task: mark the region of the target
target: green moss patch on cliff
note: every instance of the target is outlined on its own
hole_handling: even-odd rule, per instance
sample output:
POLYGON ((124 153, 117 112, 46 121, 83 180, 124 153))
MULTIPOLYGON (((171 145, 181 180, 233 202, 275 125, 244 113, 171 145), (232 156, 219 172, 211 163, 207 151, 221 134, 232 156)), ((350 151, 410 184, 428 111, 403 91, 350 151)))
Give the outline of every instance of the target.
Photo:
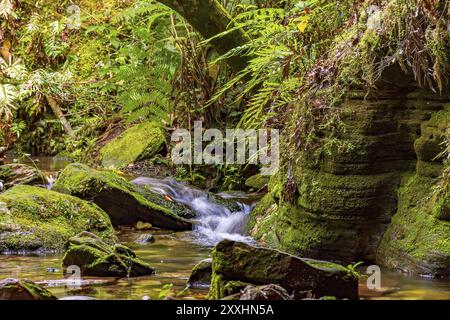
POLYGON ((62 249, 65 242, 71 237, 82 231, 86 230, 95 233, 107 242, 114 242, 116 237, 109 218, 98 206, 71 196, 62 194, 37 187, 27 186, 16 186, 0 195, 0 252, 9 251, 13 252, 22 251, 58 251, 62 249))
POLYGON ((434 183, 434 179, 416 175, 406 175, 399 190, 398 212, 393 216, 392 221, 384 236, 377 253, 377 260, 390 268, 408 272, 435 275, 450 275, 450 222, 439 219, 435 213, 440 203, 436 203, 431 193, 434 183))
POLYGON ((100 158, 102 166, 109 168, 116 168, 121 169, 138 160, 145 159, 154 155, 162 149, 165 142, 164 132, 155 123, 149 122, 144 122, 128 129, 118 137, 107 144, 100 150, 100 158))

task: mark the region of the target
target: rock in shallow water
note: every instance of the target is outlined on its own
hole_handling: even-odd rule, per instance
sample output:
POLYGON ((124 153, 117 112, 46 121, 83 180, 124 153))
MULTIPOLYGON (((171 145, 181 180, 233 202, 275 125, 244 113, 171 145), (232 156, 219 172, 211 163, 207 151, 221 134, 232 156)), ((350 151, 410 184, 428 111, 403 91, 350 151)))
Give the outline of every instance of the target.
POLYGON ((199 262, 193 269, 187 283, 189 288, 204 289, 209 288, 211 282, 212 272, 212 259, 208 258, 210 259, 205 259, 199 262))
POLYGON ((71 164, 61 173, 53 188, 56 191, 73 195, 85 199, 91 200, 108 213, 114 225, 135 225, 138 221, 151 223, 155 227, 163 228, 171 230, 190 230, 193 225, 185 218, 193 218, 193 212, 184 206, 168 200, 162 196, 134 185, 112 171, 104 171, 96 170, 82 164, 71 164))
POLYGON ((98 237, 91 233, 87 232, 82 233, 70 239, 66 244, 66 251, 63 260, 63 266, 65 270, 70 266, 79 266, 82 275, 93 276, 134 277, 154 274, 155 269, 137 257, 132 250, 125 246, 118 244, 111 246, 104 242, 98 237))
POLYGON ((116 236, 108 216, 96 205, 80 199, 48 190, 43 188, 22 185, 13 187, 0 195, 0 253, 34 252, 57 251, 62 250, 66 241, 71 237, 85 230, 91 231, 106 241, 115 242, 116 236))
POLYGON ((136 241, 135 239, 135 243, 140 244, 146 244, 155 242, 154 236, 151 234, 142 234, 144 235, 140 235, 136 241))
POLYGON ((347 272, 346 268, 333 263, 299 258, 292 255, 275 250, 250 246, 246 244, 223 239, 214 249, 212 255, 212 280, 209 295, 210 299, 221 299, 228 295, 238 293, 248 285, 262 285, 275 284, 284 288, 290 295, 294 295, 295 299, 310 298, 319 298, 325 296, 332 296, 339 298, 358 299, 358 279, 347 272))
POLYGON ((0 300, 56 300, 57 298, 50 292, 44 288, 30 281, 26 280, 14 279, 10 278, 8 279, 0 280, 0 300))

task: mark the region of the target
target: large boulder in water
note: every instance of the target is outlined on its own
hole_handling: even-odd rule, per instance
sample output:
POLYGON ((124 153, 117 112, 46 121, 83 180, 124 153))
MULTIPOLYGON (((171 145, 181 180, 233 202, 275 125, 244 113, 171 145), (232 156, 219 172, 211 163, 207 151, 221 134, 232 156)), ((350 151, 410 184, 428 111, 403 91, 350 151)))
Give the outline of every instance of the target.
POLYGON ((30 281, 26 280, 14 279, 10 278, 8 279, 0 280, 0 300, 56 300, 57 298, 50 292, 44 288, 30 281))
POLYGON ((140 259, 127 247, 119 244, 111 245, 107 244, 98 237, 91 233, 84 232, 68 240, 66 244, 66 251, 63 260, 63 264, 64 270, 73 265, 80 267, 81 275, 92 276, 134 277, 154 274, 155 269, 140 259))
POLYGON ((61 173, 53 188, 56 191, 73 195, 83 199, 91 200, 108 213, 114 225, 135 225, 138 221, 151 223, 155 227, 173 230, 188 230, 192 227, 190 222, 185 219, 193 217, 192 211, 180 204, 178 204, 171 199, 142 188, 129 182, 125 179, 114 172, 106 170, 96 170, 82 164, 71 164, 61 173))
POLYGON ((165 142, 164 132, 152 122, 144 122, 128 129, 118 137, 106 144, 100 151, 100 160, 103 167, 121 169, 136 161, 148 158, 154 155, 163 149, 165 142))
POLYGON ((255 247, 242 243, 223 239, 214 249, 212 253, 212 269, 213 273, 209 295, 210 299, 220 299, 239 292, 248 285, 262 285, 275 284, 284 288, 290 295, 294 295, 295 299, 310 298, 318 298, 326 296, 332 296, 339 298, 358 299, 358 279, 341 266, 333 263, 300 258, 280 251, 264 248, 255 247))
POLYGON ((16 185, 45 185, 47 182, 46 178, 41 171, 33 167, 23 164, 6 164, 0 166, 0 180, 3 181, 3 189, 8 189, 16 185))
POLYGON ((116 236, 108 215, 96 205, 71 196, 62 194, 38 187, 22 185, 13 187, 0 195, 0 252, 45 251, 55 251, 62 250, 66 241, 71 237, 85 230, 91 231, 107 241, 116 241, 116 236))

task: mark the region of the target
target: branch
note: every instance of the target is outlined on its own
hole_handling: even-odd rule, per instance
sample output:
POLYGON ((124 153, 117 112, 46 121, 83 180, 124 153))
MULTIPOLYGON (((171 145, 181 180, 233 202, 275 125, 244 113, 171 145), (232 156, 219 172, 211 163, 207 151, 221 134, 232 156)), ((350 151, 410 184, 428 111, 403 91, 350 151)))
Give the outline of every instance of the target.
MULTIPOLYGON (((198 32, 206 39, 211 38, 221 33, 225 32, 232 19, 224 7, 216 0, 194 0, 190 1, 180 0, 158 0, 162 3, 176 11, 188 21, 192 26, 198 32)), ((242 30, 238 29, 223 36, 212 40, 211 43, 218 53, 223 55, 235 48, 243 45, 248 42, 248 38, 242 30)), ((236 72, 243 70, 248 64, 249 58, 245 56, 235 56, 228 59, 227 62, 236 72)))

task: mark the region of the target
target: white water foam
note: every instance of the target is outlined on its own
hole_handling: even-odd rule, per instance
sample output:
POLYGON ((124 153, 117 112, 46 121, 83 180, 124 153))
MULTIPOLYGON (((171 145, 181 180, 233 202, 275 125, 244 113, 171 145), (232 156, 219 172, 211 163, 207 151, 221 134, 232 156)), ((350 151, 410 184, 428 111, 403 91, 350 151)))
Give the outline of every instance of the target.
POLYGON ((214 201, 214 197, 219 197, 218 195, 214 196, 199 189, 191 187, 179 182, 172 178, 158 179, 144 177, 140 177, 132 181, 136 184, 149 187, 153 192, 171 197, 173 200, 186 206, 196 213, 196 222, 193 227, 194 235, 195 240, 205 245, 213 246, 223 239, 227 239, 249 243, 254 243, 252 238, 244 235, 246 225, 248 216, 253 206, 235 201, 241 209, 237 212, 233 212, 228 208, 217 201, 214 201))

